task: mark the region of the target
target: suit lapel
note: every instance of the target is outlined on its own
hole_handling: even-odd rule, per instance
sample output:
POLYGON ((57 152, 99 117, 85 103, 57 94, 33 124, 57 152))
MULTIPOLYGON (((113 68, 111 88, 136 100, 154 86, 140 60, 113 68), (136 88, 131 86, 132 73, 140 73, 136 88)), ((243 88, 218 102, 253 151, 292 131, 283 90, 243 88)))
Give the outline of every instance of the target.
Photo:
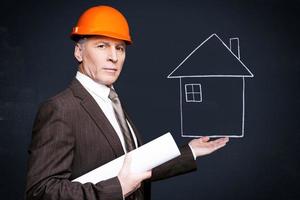
POLYGON ((93 98, 80 83, 78 80, 74 79, 71 84, 70 87, 73 92, 74 96, 75 96, 81 99, 81 104, 87 113, 88 113, 107 140, 110 144, 117 157, 118 157, 124 154, 124 149, 123 151, 122 145, 118 136, 114 129, 99 106, 93 98))

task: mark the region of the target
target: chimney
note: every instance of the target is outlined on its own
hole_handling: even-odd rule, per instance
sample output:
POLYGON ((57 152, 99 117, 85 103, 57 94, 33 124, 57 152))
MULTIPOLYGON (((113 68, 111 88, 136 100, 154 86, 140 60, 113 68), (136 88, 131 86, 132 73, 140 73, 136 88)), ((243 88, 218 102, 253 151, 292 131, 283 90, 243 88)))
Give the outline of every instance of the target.
POLYGON ((235 56, 239 59, 240 59, 240 51, 239 42, 239 38, 235 37, 237 38, 230 38, 230 49, 235 56))

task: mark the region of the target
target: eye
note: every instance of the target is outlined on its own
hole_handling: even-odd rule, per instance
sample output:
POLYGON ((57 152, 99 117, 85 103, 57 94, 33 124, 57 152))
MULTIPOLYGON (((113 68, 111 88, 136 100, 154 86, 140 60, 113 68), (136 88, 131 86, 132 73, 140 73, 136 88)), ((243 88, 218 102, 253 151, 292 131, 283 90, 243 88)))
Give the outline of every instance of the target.
POLYGON ((102 49, 106 47, 106 45, 104 44, 99 44, 98 43, 97 48, 101 48, 102 49))
POLYGON ((123 52, 125 51, 125 47, 121 46, 117 46, 116 49, 117 50, 123 52))

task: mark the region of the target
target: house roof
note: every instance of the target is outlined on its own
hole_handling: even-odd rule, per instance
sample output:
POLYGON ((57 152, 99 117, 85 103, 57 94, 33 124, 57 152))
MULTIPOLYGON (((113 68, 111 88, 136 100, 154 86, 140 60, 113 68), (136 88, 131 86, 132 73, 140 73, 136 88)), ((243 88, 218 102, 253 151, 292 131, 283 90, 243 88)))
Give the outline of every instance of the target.
POLYGON ((240 59, 240 58, 233 53, 230 49, 216 34, 213 34, 205 40, 198 46, 168 75, 168 78, 198 77, 252 77, 254 76, 251 72, 240 59))

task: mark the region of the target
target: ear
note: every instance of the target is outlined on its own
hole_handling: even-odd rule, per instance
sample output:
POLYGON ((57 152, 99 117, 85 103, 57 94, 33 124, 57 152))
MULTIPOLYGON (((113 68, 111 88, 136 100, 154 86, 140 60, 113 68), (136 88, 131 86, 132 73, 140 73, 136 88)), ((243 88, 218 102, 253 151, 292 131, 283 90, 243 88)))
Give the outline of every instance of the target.
POLYGON ((82 62, 83 58, 82 60, 82 48, 81 44, 78 44, 78 42, 75 46, 74 50, 74 54, 75 58, 79 61, 77 62, 82 62))

